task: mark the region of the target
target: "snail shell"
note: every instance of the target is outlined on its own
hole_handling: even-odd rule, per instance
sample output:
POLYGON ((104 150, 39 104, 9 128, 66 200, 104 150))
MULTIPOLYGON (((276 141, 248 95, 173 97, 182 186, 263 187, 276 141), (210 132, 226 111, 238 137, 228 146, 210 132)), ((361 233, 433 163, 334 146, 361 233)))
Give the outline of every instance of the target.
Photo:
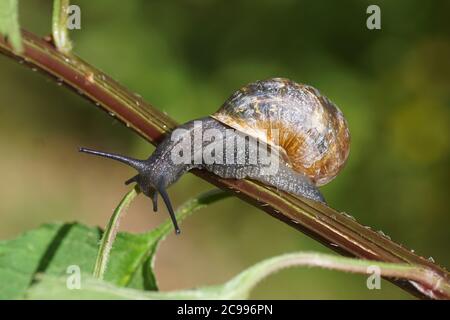
POLYGON ((324 185, 333 179, 343 167, 348 157, 350 145, 350 136, 347 123, 342 113, 338 107, 316 89, 310 86, 296 83, 287 79, 275 78, 249 84, 233 94, 212 117, 217 120, 247 135, 257 138, 278 150, 287 164, 296 171, 304 174, 317 186, 324 185))

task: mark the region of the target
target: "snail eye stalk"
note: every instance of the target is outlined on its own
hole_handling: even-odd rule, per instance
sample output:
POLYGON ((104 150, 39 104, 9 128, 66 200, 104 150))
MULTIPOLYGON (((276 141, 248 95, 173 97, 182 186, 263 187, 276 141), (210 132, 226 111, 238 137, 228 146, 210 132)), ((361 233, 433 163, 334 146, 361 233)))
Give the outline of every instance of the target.
POLYGON ((79 150, 81 152, 106 158, 118 161, 128 165, 140 172, 144 169, 146 165, 145 161, 136 159, 129 157, 124 156, 117 154, 104 152, 90 149, 81 147, 79 150))

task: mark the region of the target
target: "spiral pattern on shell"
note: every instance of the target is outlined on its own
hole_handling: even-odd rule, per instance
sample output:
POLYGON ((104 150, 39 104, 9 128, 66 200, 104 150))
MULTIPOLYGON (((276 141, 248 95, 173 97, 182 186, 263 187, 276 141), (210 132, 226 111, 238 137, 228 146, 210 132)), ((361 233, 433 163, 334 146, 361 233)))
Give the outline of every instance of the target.
POLYGON ((310 86, 296 83, 290 80, 281 78, 274 78, 250 83, 233 94, 212 117, 225 124, 248 135, 262 140, 278 150, 287 164, 291 166, 295 171, 300 172, 309 177, 314 184, 318 186, 326 184, 336 176, 345 164, 349 153, 350 145, 350 136, 347 123, 342 113, 338 107, 316 89, 310 86))

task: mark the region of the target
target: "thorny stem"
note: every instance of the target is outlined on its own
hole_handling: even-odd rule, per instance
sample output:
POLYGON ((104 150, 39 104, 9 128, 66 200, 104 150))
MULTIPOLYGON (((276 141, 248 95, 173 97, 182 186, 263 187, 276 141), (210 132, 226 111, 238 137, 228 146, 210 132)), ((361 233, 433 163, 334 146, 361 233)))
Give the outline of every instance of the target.
MULTIPOLYGON (((277 191, 254 181, 244 180, 223 179, 208 172, 197 170, 192 171, 196 175, 224 190, 231 190, 238 197, 248 202, 289 225, 319 241, 326 246, 344 255, 385 262, 414 264, 430 270, 445 283, 450 282, 450 274, 444 269, 400 245, 360 224, 346 215, 324 205, 277 191)), ((68 56, 56 50, 52 44, 26 31, 23 31, 24 52, 20 54, 14 53, 8 43, 0 37, 0 52, 32 68, 36 68, 48 76, 53 77, 117 118, 150 142, 157 145, 167 133, 177 125, 174 121, 97 69, 73 55, 68 56)), ((413 282, 393 279, 393 282, 412 294, 422 298, 450 298, 449 292, 442 292, 437 288, 429 288, 426 282, 413 282), (424 294, 428 289, 431 294, 424 294)))

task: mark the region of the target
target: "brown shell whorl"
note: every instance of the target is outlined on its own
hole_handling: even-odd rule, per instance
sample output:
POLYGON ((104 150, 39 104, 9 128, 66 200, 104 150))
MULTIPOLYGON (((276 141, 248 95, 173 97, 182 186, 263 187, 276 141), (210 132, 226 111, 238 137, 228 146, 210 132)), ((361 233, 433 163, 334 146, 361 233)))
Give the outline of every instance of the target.
POLYGON ((308 176, 316 186, 324 185, 335 177, 345 164, 349 153, 350 139, 347 123, 341 111, 329 100, 313 87, 296 83, 287 79, 276 78, 250 83, 233 94, 212 117, 219 121, 248 135, 259 138, 273 146, 279 147, 286 155, 289 163, 295 170, 308 176), (278 129, 278 140, 275 134, 278 129))

